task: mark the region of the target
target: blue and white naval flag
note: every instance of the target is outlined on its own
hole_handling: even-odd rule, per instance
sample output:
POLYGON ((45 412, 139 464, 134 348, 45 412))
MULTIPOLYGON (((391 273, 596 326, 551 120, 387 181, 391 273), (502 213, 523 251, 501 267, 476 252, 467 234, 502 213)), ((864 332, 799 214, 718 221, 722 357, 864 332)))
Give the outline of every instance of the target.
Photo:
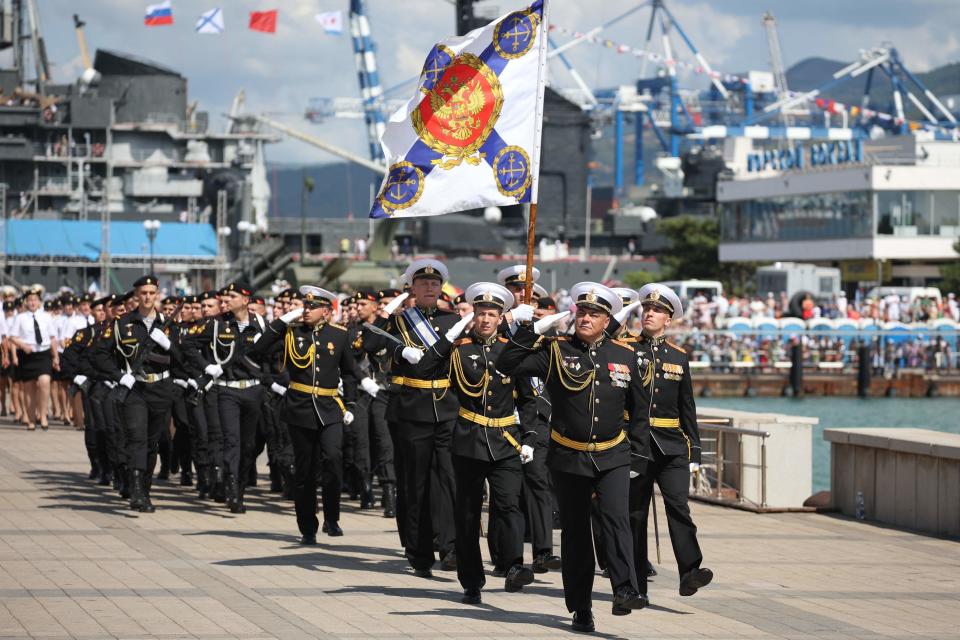
POLYGON ((424 61, 415 96, 392 115, 380 140, 389 168, 370 213, 371 218, 428 216, 482 207, 536 202, 546 65, 546 0, 536 0, 529 7, 506 14, 492 23, 460 37, 450 38, 434 46, 424 61))

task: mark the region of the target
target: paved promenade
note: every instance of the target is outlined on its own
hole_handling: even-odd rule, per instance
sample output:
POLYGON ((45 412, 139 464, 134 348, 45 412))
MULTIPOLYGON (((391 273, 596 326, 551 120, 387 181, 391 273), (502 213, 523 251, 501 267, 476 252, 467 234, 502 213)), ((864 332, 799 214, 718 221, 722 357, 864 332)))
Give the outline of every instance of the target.
MULTIPOLYGON (((172 484, 155 484, 156 514, 133 516, 113 493, 87 480, 81 432, 54 427, 48 432, 28 432, 0 420, 0 637, 27 638, 481 638, 571 638, 558 573, 545 574, 519 594, 504 594, 501 580, 489 577, 482 607, 467 607, 458 602, 460 590, 454 574, 437 571, 433 580, 414 578, 398 548, 392 522, 348 502, 342 522, 345 538, 321 537, 317 548, 298 547, 292 506, 265 492, 264 462, 261 458, 261 486, 248 491, 248 514, 234 517, 218 504, 197 502, 193 493, 172 484)), ((661 570, 650 590, 653 606, 626 617, 611 617, 609 585, 598 576, 594 595, 599 638, 957 638, 960 632, 960 544, 824 515, 798 514, 758 515, 698 504, 693 507, 707 564, 717 575, 715 583, 690 599, 678 596, 676 568, 665 538, 661 570)))

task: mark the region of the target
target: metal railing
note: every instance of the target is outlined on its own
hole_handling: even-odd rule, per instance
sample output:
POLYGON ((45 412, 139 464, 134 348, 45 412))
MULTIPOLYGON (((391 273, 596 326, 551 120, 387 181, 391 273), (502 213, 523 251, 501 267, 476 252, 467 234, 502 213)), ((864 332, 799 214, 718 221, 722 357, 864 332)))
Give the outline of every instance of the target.
POLYGON ((691 475, 690 495, 726 505, 743 507, 752 510, 763 510, 767 508, 767 440, 770 436, 770 432, 734 427, 732 418, 702 418, 698 420, 702 451, 702 464, 698 473, 691 475), (759 501, 745 496, 745 472, 749 469, 758 469, 760 482, 759 501), (744 462, 744 443, 748 439, 760 438, 760 463, 744 462))

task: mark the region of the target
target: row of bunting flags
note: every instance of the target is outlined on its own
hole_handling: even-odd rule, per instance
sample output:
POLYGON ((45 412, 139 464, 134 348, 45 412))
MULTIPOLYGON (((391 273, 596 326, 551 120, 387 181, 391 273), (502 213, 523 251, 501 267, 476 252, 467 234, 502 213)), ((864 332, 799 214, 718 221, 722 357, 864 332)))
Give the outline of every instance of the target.
MULTIPOLYGON (((222 8, 217 7, 209 10, 200 15, 196 22, 195 31, 201 34, 222 34, 225 29, 224 12, 222 8)), ((148 5, 145 12, 144 24, 149 27, 172 25, 174 21, 172 3, 168 0, 158 4, 148 5)), ((248 26, 250 30, 266 33, 275 33, 277 28, 278 10, 250 11, 248 26)), ((315 19, 322 27, 326 33, 333 35, 340 35, 343 31, 343 11, 331 11, 316 14, 315 19)))

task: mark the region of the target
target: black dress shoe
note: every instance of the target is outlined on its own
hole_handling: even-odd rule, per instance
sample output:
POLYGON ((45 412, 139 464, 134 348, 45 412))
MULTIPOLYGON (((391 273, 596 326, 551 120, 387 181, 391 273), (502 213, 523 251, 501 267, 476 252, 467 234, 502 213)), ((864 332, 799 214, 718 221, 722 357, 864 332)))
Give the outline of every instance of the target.
POLYGON ((322 527, 322 531, 332 537, 339 537, 344 535, 343 531, 337 522, 332 522, 324 521, 322 527))
POLYGON ((546 573, 552 570, 558 570, 562 568, 562 562, 560 557, 549 553, 543 553, 535 558, 532 564, 533 573, 546 573))
POLYGON ((658 575, 656 570, 653 566, 648 560, 647 563, 646 569, 647 577, 653 577, 658 575))
POLYGON ((461 600, 462 604, 475 605, 481 604, 481 592, 479 588, 473 588, 469 589, 465 589, 461 600))
POLYGON ((518 564, 511 567, 507 573, 505 579, 505 590, 508 592, 516 592, 522 590, 523 587, 532 583, 534 579, 534 572, 530 569, 518 564))
POLYGON ((501 578, 505 578, 507 574, 507 570, 499 567, 495 567, 492 572, 493 577, 501 578))
POLYGON ((441 570, 448 571, 455 571, 457 567, 457 560, 455 551, 450 550, 444 557, 441 562, 441 570))
POLYGON ((614 594, 612 609, 612 614, 620 616, 630 614, 632 610, 644 608, 649 602, 647 595, 639 593, 630 587, 623 587, 614 594))
POLYGON ((428 568, 429 569, 414 569, 414 576, 422 578, 428 578, 428 579, 433 577, 432 571, 428 568))
POLYGON ((300 545, 312 546, 317 544, 316 534, 303 534, 300 540, 300 545))
POLYGON ((711 570, 706 568, 698 568, 687 573, 681 580, 679 590, 680 596, 692 596, 701 588, 707 586, 713 580, 713 574, 711 570))
POLYGON ((584 632, 591 633, 595 631, 594 618, 590 609, 578 610, 573 613, 572 630, 578 632, 584 632))

